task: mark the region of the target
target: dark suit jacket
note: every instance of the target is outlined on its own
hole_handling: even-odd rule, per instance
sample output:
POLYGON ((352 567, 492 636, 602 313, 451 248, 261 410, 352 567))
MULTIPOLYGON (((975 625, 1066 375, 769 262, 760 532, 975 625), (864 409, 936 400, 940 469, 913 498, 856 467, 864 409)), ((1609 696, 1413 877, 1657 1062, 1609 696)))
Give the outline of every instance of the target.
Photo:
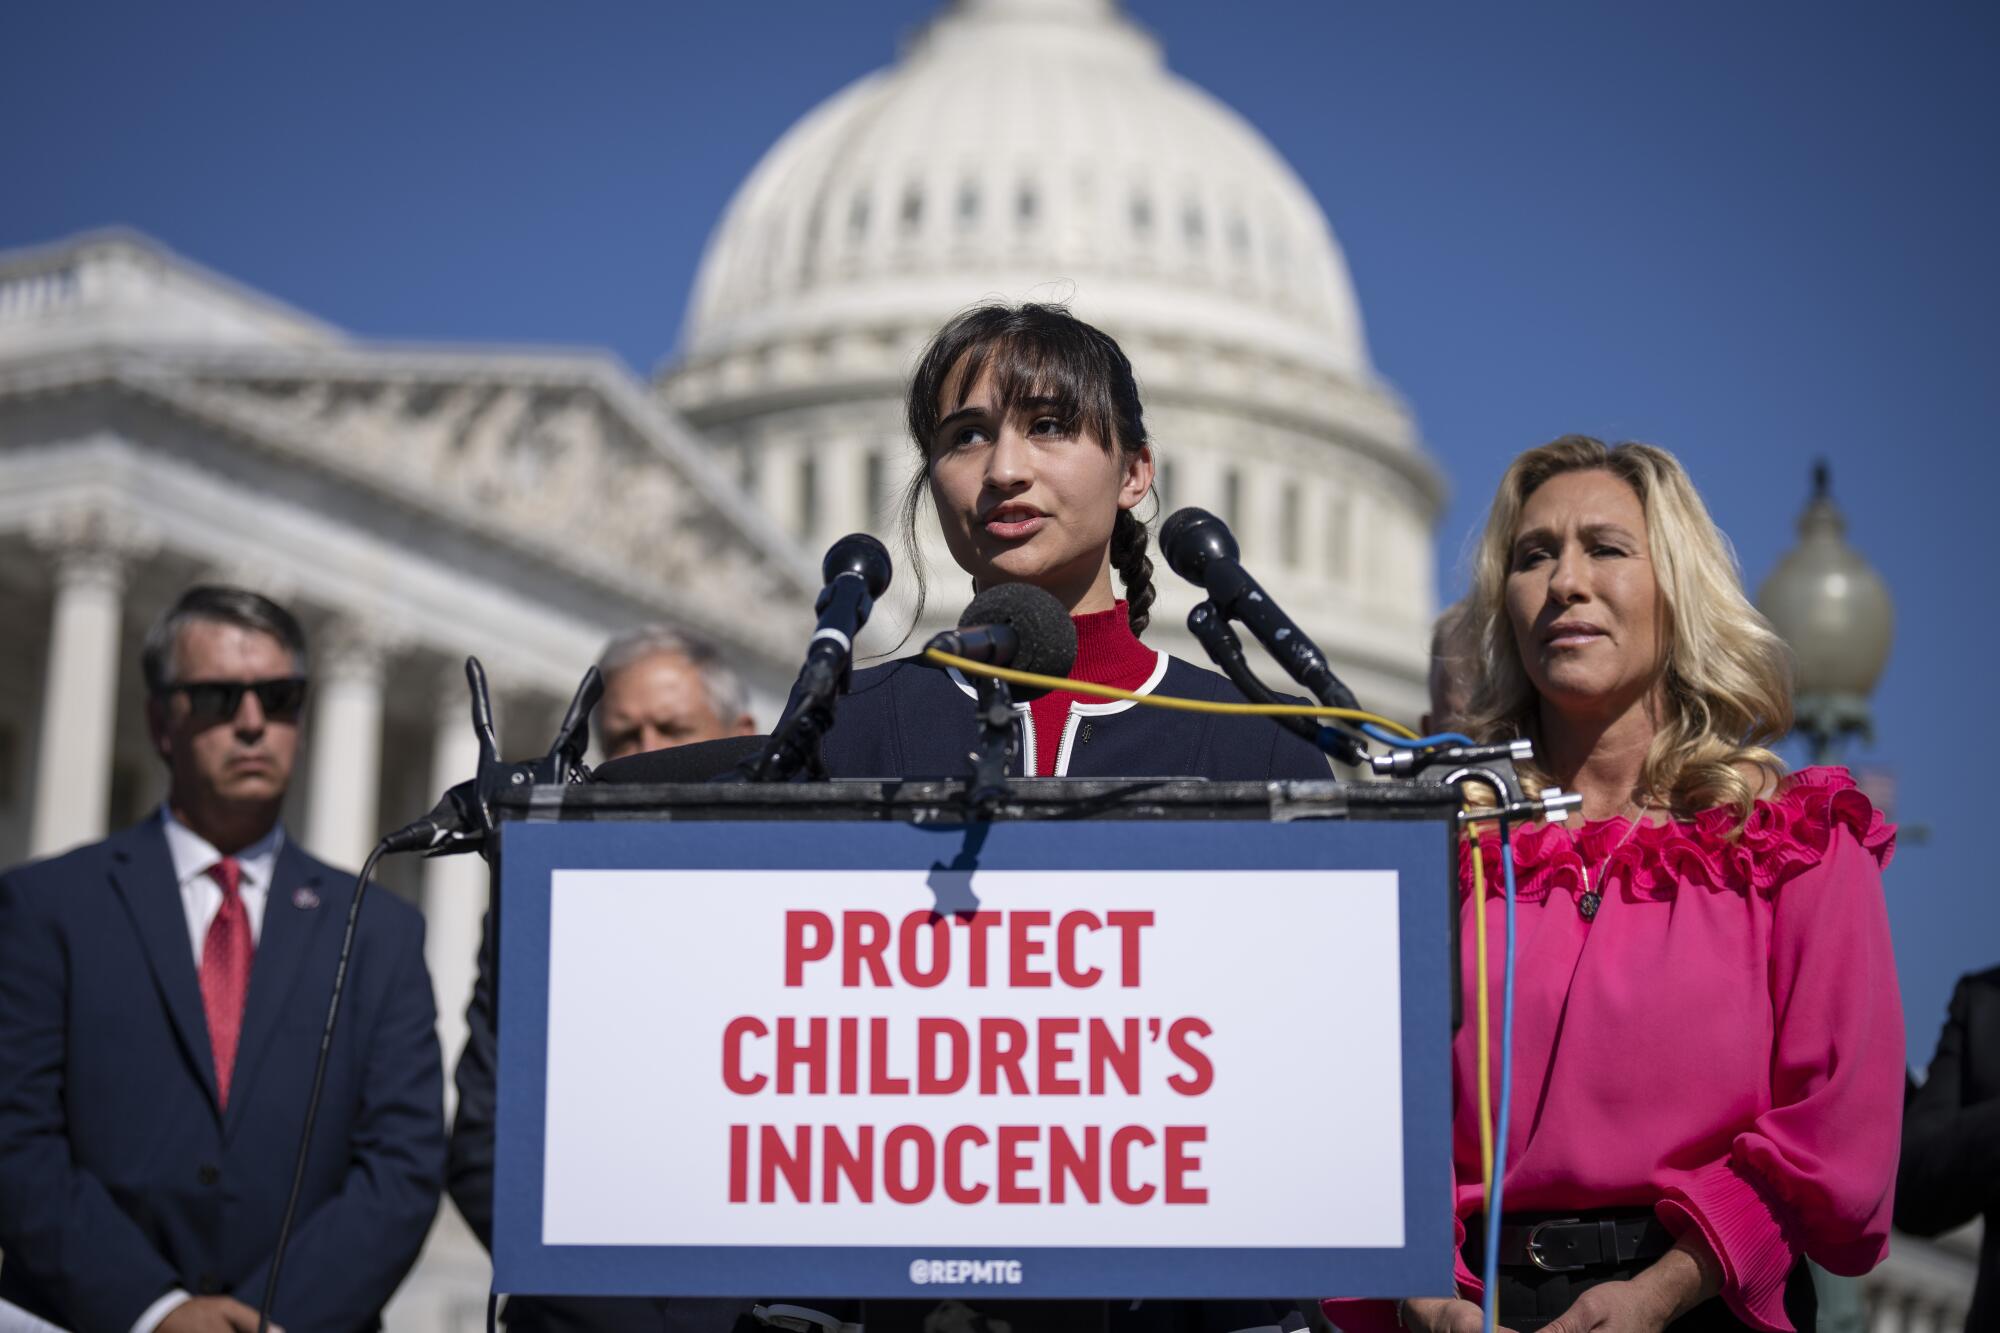
MULTIPOLYGON (((79 1333, 125 1333, 149 1304, 172 1289, 226 1294, 259 1306, 294 1163, 346 912, 357 882, 285 841, 277 859, 254 961, 227 1113, 218 1112, 211 1049, 183 907, 158 816, 100 842, 0 877, 0 1296, 79 1333)), ((293 1236, 272 1315, 292 1333, 339 1333, 376 1327, 379 1312, 415 1259, 438 1205, 444 1161, 440 1061, 419 914, 380 890, 365 899, 293 1236)))
MULTIPOLYGON (((1215 780, 1263 781, 1332 778, 1328 762, 1317 748, 1265 718, 1182 712, 1134 705, 1085 715, 1072 732, 1067 777, 1200 777, 1215 780)), ((822 740, 822 757, 830 775, 837 778, 916 778, 961 776, 970 772, 969 754, 978 747, 978 724, 974 704, 950 673, 912 658, 856 671, 836 710, 835 724, 822 740)), ((1154 694, 1241 704, 1245 699, 1224 676, 1171 657, 1154 694)), ((1019 752, 1008 770, 1017 777, 1023 769, 1019 752)))
POLYGON ((2000 967, 1960 979, 1949 1006, 1948 1017, 1925 1083, 1913 1093, 1906 1108, 1895 1207, 1896 1226, 1914 1234, 1929 1237, 1957 1227, 1984 1213, 1986 1224, 1975 1297, 1966 1325, 1968 1333, 2000 1331, 2000 967))

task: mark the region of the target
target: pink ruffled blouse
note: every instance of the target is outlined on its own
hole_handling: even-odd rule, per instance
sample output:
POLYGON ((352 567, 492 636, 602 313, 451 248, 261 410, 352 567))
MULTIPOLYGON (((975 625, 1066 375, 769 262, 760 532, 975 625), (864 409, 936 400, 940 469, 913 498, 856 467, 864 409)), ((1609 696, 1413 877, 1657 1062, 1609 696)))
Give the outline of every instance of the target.
MULTIPOLYGON (((1581 826, 1527 825, 1513 831, 1519 908, 1513 1096, 1503 1207, 1510 1213, 1650 1206, 1674 1235, 1696 1226, 1723 1265, 1725 1303, 1745 1323, 1775 1333, 1792 1331, 1782 1304, 1787 1275, 1802 1252, 1837 1274, 1863 1274, 1886 1254, 1904 1087, 1904 1031, 1881 882, 1896 836, 1842 768, 1805 768, 1757 806, 1740 838, 1730 838, 1736 812, 1718 807, 1687 821, 1637 825, 1618 817, 1581 826)), ((1465 1239, 1464 1218, 1484 1209, 1477 1119, 1475 903, 1469 855, 1461 884, 1466 1022, 1454 1041, 1455 1238, 1465 1239)), ((1497 1069, 1504 911, 1498 837, 1484 836, 1491 1031, 1497 1069)), ((1327 1314, 1350 1333, 1395 1328, 1389 1302, 1328 1301, 1327 1314)), ((1481 1283, 1459 1258, 1454 1275, 1461 1294, 1478 1301, 1481 1283)))

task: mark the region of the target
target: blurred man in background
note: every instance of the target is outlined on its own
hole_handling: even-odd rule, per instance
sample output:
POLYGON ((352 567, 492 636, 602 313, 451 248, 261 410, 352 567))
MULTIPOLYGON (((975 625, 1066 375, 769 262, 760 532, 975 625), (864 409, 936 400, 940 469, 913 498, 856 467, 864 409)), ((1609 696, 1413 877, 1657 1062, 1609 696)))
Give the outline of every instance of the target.
POLYGON ((598 665, 606 686, 597 714, 597 738, 602 757, 608 760, 700 741, 757 734, 743 684, 712 644, 657 623, 619 634, 603 650, 598 665))
MULTIPOLYGON (((757 734, 743 684, 712 645, 666 625, 646 625, 619 635, 603 648, 598 664, 606 685, 594 720, 599 749, 605 761, 703 741, 757 734)), ((490 915, 483 926, 478 976, 468 1015, 468 1038, 455 1073, 458 1101, 450 1148, 449 1190, 462 1215, 490 1251, 493 1238, 497 1040, 496 1007, 497 966, 490 915)), ((510 1333, 730 1333, 750 1304, 745 1300, 573 1298, 509 1298, 503 1316, 510 1333)))
MULTIPOLYGON (((167 801, 143 822, 100 842, 0 877, 0 1297, 77 1333, 250 1333, 255 1329, 303 1124, 325 1010, 356 878, 307 856, 278 818, 297 756, 307 684, 307 646, 297 621, 282 607, 250 591, 206 585, 189 590, 155 625, 143 649, 150 735, 170 774, 167 801)), ((390 894, 365 899, 296 1223, 271 1319, 297 1333, 345 1333, 377 1327, 381 1310, 414 1261, 435 1214, 445 1161, 440 1060, 420 915, 390 894)))

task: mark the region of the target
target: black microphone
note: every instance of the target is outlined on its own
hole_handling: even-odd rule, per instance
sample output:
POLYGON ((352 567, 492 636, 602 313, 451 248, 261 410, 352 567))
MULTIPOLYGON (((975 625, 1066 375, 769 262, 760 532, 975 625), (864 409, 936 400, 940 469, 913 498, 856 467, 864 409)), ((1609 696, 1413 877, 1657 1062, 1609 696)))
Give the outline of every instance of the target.
MULTIPOLYGON (((1254 703, 1273 705, 1287 702, 1259 679, 1249 665, 1240 640, 1231 626, 1212 601, 1204 600, 1191 609, 1186 621, 1189 631, 1247 700, 1254 703)), ((1323 728, 1314 718, 1278 714, 1271 719, 1304 739, 1318 746, 1323 728)), ((1347 762, 1358 762, 1359 749, 1355 746, 1356 758, 1347 762)), ((1350 747, 1343 746, 1343 758, 1350 747)))
POLYGON ((1012 626, 1004 625, 974 625, 937 634, 926 645, 926 650, 936 650, 990 665, 1012 666, 1019 649, 1019 636, 1012 626))
POLYGON ((750 781, 785 780, 810 764, 817 768, 818 739, 833 725, 833 704, 851 669, 854 639, 866 624, 875 601, 891 584, 893 566, 887 549, 874 537, 856 532, 838 540, 828 551, 821 567, 825 584, 815 604, 819 619, 785 713, 758 755, 741 766, 742 775, 750 781))
POLYGON ((383 841, 384 855, 418 851, 439 856, 477 850, 483 838, 476 812, 478 779, 474 778, 458 784, 448 790, 430 812, 390 834, 383 841))
POLYGON ((1282 668, 1324 705, 1358 710, 1355 696, 1335 675, 1321 650, 1276 604, 1239 562, 1239 548, 1226 523, 1206 511, 1192 507, 1178 510, 1161 526, 1160 547, 1174 573, 1205 589, 1219 611, 1244 623, 1282 668))
POLYGON ((807 671, 820 662, 836 669, 836 686, 852 659, 853 641, 866 624, 875 602, 890 585, 893 569, 889 553, 880 541, 866 533, 854 533, 837 540, 827 552, 822 565, 823 587, 814 606, 820 617, 808 646, 807 671))
POLYGON ((382 842, 383 855, 419 851, 433 857, 485 850, 494 828, 492 801, 502 791, 525 785, 571 784, 589 779, 590 771, 581 761, 588 742, 588 720, 604 689, 602 675, 594 664, 584 674, 547 755, 536 761, 502 761, 499 756, 489 689, 482 665, 476 657, 467 659, 466 669, 471 696, 471 716, 480 751, 474 777, 450 788, 428 814, 388 835, 382 842))
MULTIPOLYGON (((1067 676, 1073 669, 1079 646, 1074 622, 1060 602, 1044 589, 1026 583, 998 584, 977 594, 961 615, 958 628, 935 635, 925 647, 981 662, 1044 675, 1067 676)), ((1047 689, 1017 684, 1010 688, 1014 701, 1027 701, 1047 693, 1047 689)))

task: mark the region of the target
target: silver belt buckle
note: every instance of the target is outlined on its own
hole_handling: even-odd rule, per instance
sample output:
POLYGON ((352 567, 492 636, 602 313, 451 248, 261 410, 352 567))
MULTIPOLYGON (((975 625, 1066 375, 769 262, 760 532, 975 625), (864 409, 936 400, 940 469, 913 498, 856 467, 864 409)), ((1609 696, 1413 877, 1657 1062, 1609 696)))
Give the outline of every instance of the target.
POLYGON ((1532 1264, 1543 1271, 1553 1273, 1580 1271, 1587 1266, 1581 1263, 1553 1264, 1544 1259, 1540 1250, 1540 1234, 1545 1227, 1576 1225, 1582 1223, 1580 1218, 1545 1220, 1534 1225, 1530 1230, 1526 1246, 1527 1256, 1532 1264))

